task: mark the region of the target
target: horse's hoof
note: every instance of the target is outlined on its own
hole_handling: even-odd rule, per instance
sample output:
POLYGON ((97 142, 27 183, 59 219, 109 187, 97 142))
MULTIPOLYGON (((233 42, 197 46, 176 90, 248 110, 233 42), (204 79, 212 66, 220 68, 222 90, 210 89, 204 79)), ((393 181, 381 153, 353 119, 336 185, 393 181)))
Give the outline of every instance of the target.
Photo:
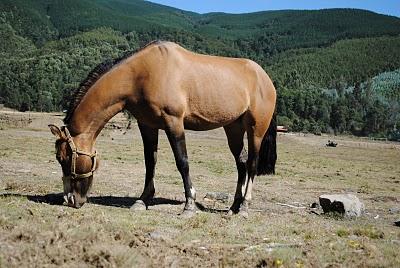
POLYGON ((238 213, 241 216, 246 219, 249 217, 248 211, 249 205, 247 201, 245 200, 240 206, 238 213))
POLYGON ((239 212, 234 212, 233 210, 229 210, 227 213, 228 217, 229 216, 239 215, 246 219, 249 217, 248 211, 246 210, 242 210, 244 209, 240 210, 239 212))
POLYGON ((135 211, 142 211, 147 210, 147 208, 145 204, 142 200, 137 200, 130 208, 130 210, 135 211))
POLYGON ((187 219, 192 217, 196 215, 196 210, 192 210, 186 209, 179 215, 183 218, 186 218, 187 219))

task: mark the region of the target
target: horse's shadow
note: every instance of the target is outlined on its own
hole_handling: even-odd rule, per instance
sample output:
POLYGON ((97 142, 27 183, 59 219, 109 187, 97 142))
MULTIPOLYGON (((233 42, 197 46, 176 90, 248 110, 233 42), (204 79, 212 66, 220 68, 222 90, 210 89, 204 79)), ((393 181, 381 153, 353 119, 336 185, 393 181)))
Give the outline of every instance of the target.
MULTIPOLYGON (((88 203, 105 206, 124 208, 129 208, 140 198, 132 197, 110 196, 93 196, 88 198, 88 203)), ((14 193, 1 193, 0 198, 5 197, 22 197, 36 203, 44 203, 49 205, 62 206, 64 202, 63 197, 63 193, 53 193, 42 195, 34 195, 14 193)), ((150 200, 149 207, 160 205, 173 205, 175 206, 184 204, 186 202, 179 200, 175 200, 161 197, 157 197, 150 200)), ((207 208, 200 203, 196 202, 197 207, 200 211, 212 213, 223 213, 227 210, 207 208)))
MULTIPOLYGON (((108 196, 94 196, 88 198, 88 203, 106 206, 118 207, 123 208, 129 208, 140 198, 132 197, 108 196)), ((183 201, 175 200, 166 198, 156 197, 158 198, 154 198, 149 202, 149 206, 166 205, 180 205, 184 203, 183 201)))
POLYGON ((52 193, 44 195, 34 195, 15 193, 0 193, 0 198, 13 197, 21 198, 25 198, 29 200, 30 201, 37 203, 45 203, 51 205, 63 205, 63 194, 61 193, 52 193))

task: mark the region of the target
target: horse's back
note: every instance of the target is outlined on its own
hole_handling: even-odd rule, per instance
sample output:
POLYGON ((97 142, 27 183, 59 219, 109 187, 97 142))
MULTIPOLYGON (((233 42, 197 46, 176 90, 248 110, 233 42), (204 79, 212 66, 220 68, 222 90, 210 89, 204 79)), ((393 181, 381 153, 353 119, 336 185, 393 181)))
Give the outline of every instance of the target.
POLYGON ((183 113, 185 128, 197 130, 205 130, 224 126, 234 121, 250 110, 267 96, 271 95, 269 93, 272 83, 261 67, 252 61, 245 59, 220 57, 198 54, 187 50, 174 43, 164 42, 152 46, 149 50, 148 56, 151 81, 148 90, 157 94, 150 94, 155 98, 152 102, 164 107, 168 107, 168 112, 183 113))

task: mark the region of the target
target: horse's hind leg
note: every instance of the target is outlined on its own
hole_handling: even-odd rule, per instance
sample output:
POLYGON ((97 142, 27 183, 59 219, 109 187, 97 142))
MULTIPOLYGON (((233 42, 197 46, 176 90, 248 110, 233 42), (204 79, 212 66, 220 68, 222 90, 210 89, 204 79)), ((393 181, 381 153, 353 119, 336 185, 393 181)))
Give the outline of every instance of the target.
POLYGON ((228 144, 232 154, 234 156, 238 173, 238 178, 234 201, 229 211, 229 214, 238 213, 244 197, 243 187, 245 183, 246 177, 246 166, 247 154, 245 150, 243 141, 245 130, 243 126, 241 121, 236 121, 224 127, 224 129, 228 140, 228 144))
POLYGON ((157 160, 158 135, 158 129, 150 128, 142 124, 138 123, 139 129, 142 137, 144 148, 144 154, 146 171, 144 189, 140 197, 130 209, 137 210, 145 210, 147 207, 150 201, 154 196, 155 192, 154 183, 154 179, 155 167, 157 160))
POLYGON ((166 133, 174 155, 177 167, 181 175, 183 180, 185 193, 186 202, 182 216, 189 217, 194 215, 196 210, 195 197, 196 199, 196 193, 191 181, 189 173, 189 165, 187 152, 186 148, 185 135, 184 130, 183 121, 177 118, 173 117, 169 118, 166 129, 166 133))
POLYGON ((243 190, 244 198, 242 203, 239 209, 239 213, 246 218, 248 217, 248 210, 249 204, 252 198, 252 191, 254 180, 255 175, 256 177, 260 149, 263 137, 263 135, 257 135, 256 131, 255 131, 254 127, 247 127, 248 149, 248 158, 246 163, 247 173, 247 178, 246 182, 243 186, 243 190))

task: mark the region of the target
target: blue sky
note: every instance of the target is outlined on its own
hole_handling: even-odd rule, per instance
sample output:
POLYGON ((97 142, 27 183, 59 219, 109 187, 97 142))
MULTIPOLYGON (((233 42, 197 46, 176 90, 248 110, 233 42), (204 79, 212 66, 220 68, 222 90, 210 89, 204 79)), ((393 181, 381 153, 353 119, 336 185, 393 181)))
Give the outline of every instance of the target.
POLYGON ((215 12, 238 13, 243 13, 268 10, 297 9, 311 9, 334 8, 355 8, 371 10, 378 13, 391 15, 400 17, 400 0, 151 0, 151 2, 159 3, 161 4, 199 13, 215 12))

